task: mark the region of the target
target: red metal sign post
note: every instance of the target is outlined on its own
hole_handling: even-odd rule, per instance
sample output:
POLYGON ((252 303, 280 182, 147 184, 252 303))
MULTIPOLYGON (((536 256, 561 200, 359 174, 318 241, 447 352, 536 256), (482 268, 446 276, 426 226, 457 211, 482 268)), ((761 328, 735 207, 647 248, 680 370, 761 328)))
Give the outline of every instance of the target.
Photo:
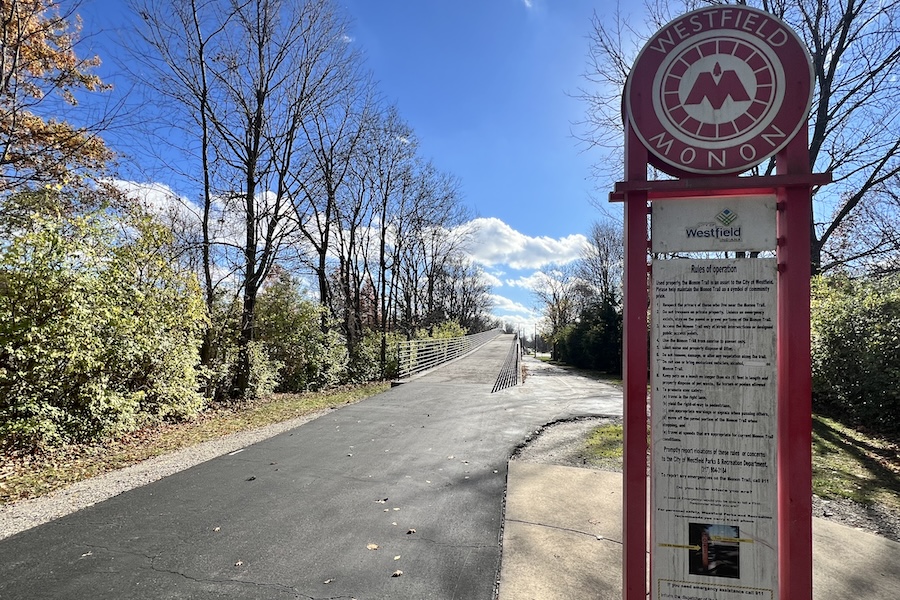
MULTIPOLYGON (((774 600, 812 600, 811 489, 810 258, 811 188, 831 181, 830 175, 810 173, 806 120, 812 97, 812 70, 809 56, 796 34, 783 22, 769 14, 743 6, 713 6, 676 18, 650 39, 634 65, 625 89, 625 181, 617 183, 610 200, 625 202, 624 350, 625 421, 623 599, 646 600, 656 549, 649 546, 648 487, 648 333, 648 312, 653 304, 648 287, 648 218, 652 202, 718 197, 774 196, 776 200, 776 306, 767 308, 775 318, 776 407, 775 422, 777 457, 777 561, 777 565, 740 565, 734 557, 743 545, 761 541, 741 537, 735 515, 721 511, 721 522, 685 517, 669 537, 685 534, 683 542, 667 538, 663 544, 668 570, 678 575, 650 582, 652 589, 687 590, 689 598, 733 598, 750 589, 761 589, 774 600), (775 176, 737 176, 774 155, 776 162, 775 176), (711 569, 710 547, 718 543, 719 562, 733 565, 732 571, 711 569), (664 171, 677 179, 647 181, 649 165, 664 171), (734 531, 733 537, 712 536, 709 531, 734 531), (758 581, 771 581, 769 590, 758 581), (697 542, 702 527, 702 546, 697 542)), ((736 455, 733 445, 724 444, 717 452, 714 444, 696 451, 736 455)), ((745 469, 764 467, 764 459, 746 462, 727 460, 745 469)), ((742 209, 720 212, 719 220, 728 225, 742 209)), ((739 228, 720 228, 707 231, 732 237, 739 228)), ((737 500, 714 500, 727 505, 754 500, 743 495, 737 500)), ((673 483, 682 473, 663 480, 674 490, 683 488, 673 483)), ((741 434, 704 431, 705 435, 737 436, 741 434)), ((695 451, 674 446, 666 452, 695 451)), ((740 490, 749 495, 760 486, 740 490)), ((650 415, 655 425, 665 419, 650 415)), ((749 360, 745 368, 760 366, 749 360)), ((743 379, 729 374, 721 379, 743 379)), ((659 448, 649 448, 654 459, 659 448)))
MULTIPOLYGON (((778 410, 778 477, 779 553, 780 599, 812 599, 811 414, 810 297, 810 249, 811 185, 778 188, 779 209, 777 214, 778 248, 778 380, 777 402, 778 410)), ((784 174, 809 174, 808 142, 805 128, 777 158, 777 171, 784 174)))
MULTIPOLYGON (((624 420, 623 559, 624 599, 644 600, 646 593, 647 559, 647 437, 648 325, 647 321, 648 301, 647 237, 648 191, 639 189, 625 194, 625 262, 623 327, 624 389, 625 397, 624 420)), ((633 133, 626 120, 625 170, 629 182, 638 183, 647 181, 647 151, 633 133)))

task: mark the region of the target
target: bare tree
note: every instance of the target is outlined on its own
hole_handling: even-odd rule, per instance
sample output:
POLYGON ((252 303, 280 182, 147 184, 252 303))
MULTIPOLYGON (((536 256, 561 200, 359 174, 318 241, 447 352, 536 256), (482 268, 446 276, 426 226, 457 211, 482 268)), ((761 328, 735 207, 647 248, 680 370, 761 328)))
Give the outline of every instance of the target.
MULTIPOLYGON (((174 127, 188 142, 176 149, 186 160, 165 161, 169 168, 199 185, 199 224, 200 230, 198 270, 204 285, 204 295, 208 314, 212 315, 221 279, 213 275, 216 265, 223 265, 225 245, 215 243, 217 224, 225 221, 214 185, 216 178, 211 118, 213 85, 209 61, 223 32, 235 16, 231 10, 221 10, 208 2, 198 1, 160 3, 143 0, 133 0, 131 8, 143 21, 142 40, 149 53, 134 47, 133 53, 142 67, 150 71, 152 77, 144 79, 138 71, 132 75, 143 82, 157 96, 159 104, 172 109, 165 121, 170 128, 174 127)), ((221 330, 211 325, 205 333, 201 353, 201 364, 211 366, 221 330)))
MULTIPOLYGON (((338 262, 336 295, 340 295, 342 308, 338 311, 332 298, 332 309, 342 322, 349 356, 355 362, 364 333, 363 312, 364 297, 367 304, 373 300, 368 297, 373 284, 367 270, 369 244, 373 222, 373 191, 366 170, 368 166, 365 155, 364 144, 365 139, 371 137, 374 117, 374 103, 371 95, 367 93, 369 86, 365 85, 360 89, 364 93, 356 99, 352 124, 346 132, 343 152, 338 153, 347 174, 335 179, 343 183, 334 189, 335 194, 327 201, 335 203, 328 212, 333 215, 335 234, 332 246, 338 262)), ((324 161, 320 163, 333 173, 338 164, 324 161)), ((343 117, 339 122, 344 123, 348 118, 347 113, 342 110, 343 117)))
POLYGON ((858 209, 850 213, 833 233, 829 248, 830 252, 852 257, 858 271, 875 275, 883 275, 900 271, 900 229, 897 225, 900 214, 900 190, 893 186, 884 185, 876 188, 865 202, 861 203, 858 209))
POLYGON ((533 288, 533 292, 540 305, 549 330, 546 336, 553 345, 553 355, 556 359, 556 347, 559 335, 564 327, 574 322, 578 314, 579 303, 578 284, 580 280, 575 276, 574 268, 572 264, 558 266, 554 265, 544 267, 538 273, 540 283, 533 288))
POLYGON ((379 329, 381 334, 380 349, 380 364, 382 375, 386 369, 387 355, 387 336, 391 311, 390 276, 395 264, 392 259, 394 255, 390 250, 392 237, 396 238, 397 228, 391 228, 390 223, 400 224, 397 215, 402 215, 407 202, 417 146, 416 140, 410 127, 400 117, 396 107, 390 106, 377 117, 366 149, 367 165, 366 172, 373 197, 374 213, 374 227, 378 232, 377 264, 374 278, 379 329))
POLYGON ((588 240, 589 244, 584 250, 581 258, 576 265, 576 275, 594 289, 601 300, 617 307, 621 301, 622 289, 622 280, 624 268, 624 235, 621 224, 608 219, 592 223, 588 240))
POLYGON ((296 215, 292 201, 296 191, 295 170, 308 151, 304 127, 339 94, 345 80, 344 73, 354 62, 345 35, 347 24, 330 0, 287 2, 277 0, 215 1, 137 0, 134 7, 145 23, 144 40, 151 51, 145 61, 157 75, 156 91, 167 96, 197 128, 184 130, 193 138, 182 141, 189 146, 200 146, 199 164, 192 167, 196 179, 202 181, 204 275, 209 302, 213 285, 211 272, 224 266, 215 264, 217 254, 209 250, 214 242, 209 230, 214 205, 222 206, 221 220, 239 222, 240 231, 230 238, 215 240, 218 245, 236 248, 241 308, 236 371, 231 396, 244 397, 250 388, 250 345, 254 338, 256 298, 265 279, 295 233, 296 215))
POLYGON ((494 304, 491 295, 491 288, 480 267, 461 253, 450 258, 444 266, 436 285, 438 300, 447 319, 454 321, 471 333, 476 333, 490 328, 490 311, 494 304))
POLYGON ((301 232, 314 253, 313 269, 318 281, 320 302, 325 306, 332 307, 329 279, 329 255, 334 245, 335 230, 339 225, 341 202, 347 199, 355 154, 359 152, 363 138, 367 132, 369 113, 372 109, 371 83, 359 72, 355 56, 347 55, 343 69, 336 76, 333 96, 318 105, 309 118, 299 123, 307 153, 306 159, 294 176, 297 191, 293 198, 301 232))
POLYGON ((400 327, 410 337, 418 327, 431 328, 445 319, 436 292, 440 275, 448 261, 462 250, 465 240, 465 232, 457 227, 466 220, 467 212, 460 201, 458 180, 454 176, 441 172, 430 163, 419 166, 415 172, 408 202, 401 213, 397 213, 391 226, 395 236, 395 272, 394 282, 398 308, 402 313, 399 322, 400 327))
MULTIPOLYGON (((753 0, 736 3, 755 6, 782 18, 797 31, 811 52, 815 78, 813 106, 811 111, 809 161, 813 171, 833 173, 835 183, 815 192, 811 247, 813 272, 876 262, 897 255, 896 234, 876 238, 872 244, 858 242, 848 246, 840 234, 854 224, 853 215, 869 212, 886 197, 878 195, 885 189, 896 189, 900 172, 900 114, 895 110, 900 97, 900 31, 895 27, 900 18, 900 5, 876 0, 753 0)), ((588 84, 577 94, 586 101, 588 110, 582 137, 589 145, 608 148, 621 145, 621 92, 630 66, 647 37, 677 14, 720 1, 688 0, 673 4, 657 0, 647 0, 642 11, 646 21, 638 26, 633 16, 617 12, 610 17, 594 13, 587 76, 588 84)), ((759 166, 758 172, 772 173, 774 161, 759 166)), ((881 212, 892 208, 891 202, 880 203, 881 212)))

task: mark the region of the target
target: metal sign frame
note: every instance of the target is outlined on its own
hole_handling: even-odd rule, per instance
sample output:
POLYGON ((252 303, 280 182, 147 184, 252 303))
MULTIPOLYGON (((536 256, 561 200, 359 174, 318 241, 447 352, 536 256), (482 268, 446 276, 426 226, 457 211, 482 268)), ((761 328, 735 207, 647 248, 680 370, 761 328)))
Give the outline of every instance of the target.
POLYGON ((648 151, 626 122, 625 168, 626 180, 617 184, 609 200, 624 202, 625 227, 624 336, 624 447, 623 598, 627 600, 645 600, 647 595, 648 553, 648 365, 649 250, 648 229, 649 201, 678 201, 672 198, 774 193, 777 198, 777 309, 778 547, 779 595, 781 599, 812 600, 811 459, 810 260, 811 187, 831 182, 831 175, 810 173, 806 127, 776 156, 776 175, 765 177, 717 177, 659 181, 647 181, 648 151))
POLYGON ((616 184, 609 201, 624 201, 625 241, 624 309, 624 446, 623 599, 646 600, 648 584, 649 487, 648 483, 649 251, 648 229, 649 203, 689 198, 768 194, 776 195, 776 360, 778 596, 783 600, 812 600, 810 306, 812 187, 831 182, 831 174, 812 174, 808 151, 808 112, 812 95, 812 67, 809 54, 790 27, 769 13, 742 6, 713 6, 676 18, 651 37, 632 69, 623 97, 625 136, 625 181, 616 184), (766 176, 737 176, 768 156, 775 156, 776 174, 766 176), (647 174, 651 165, 678 179, 648 181, 647 174), (705 151, 709 163, 698 167, 694 159, 705 151))

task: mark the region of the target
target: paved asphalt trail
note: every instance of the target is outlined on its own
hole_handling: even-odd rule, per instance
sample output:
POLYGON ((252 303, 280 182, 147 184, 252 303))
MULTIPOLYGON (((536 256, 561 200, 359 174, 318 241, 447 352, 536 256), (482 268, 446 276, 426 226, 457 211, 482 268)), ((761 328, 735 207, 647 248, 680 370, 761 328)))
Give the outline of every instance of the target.
POLYGON ((621 391, 535 363, 525 384, 494 394, 489 393, 513 338, 503 334, 476 352, 430 374, 355 405, 346 406, 291 431, 118 496, 71 515, 0 541, 0 599, 249 599, 491 599, 500 563, 499 539, 508 455, 535 429, 551 421, 582 415, 622 414, 621 391))

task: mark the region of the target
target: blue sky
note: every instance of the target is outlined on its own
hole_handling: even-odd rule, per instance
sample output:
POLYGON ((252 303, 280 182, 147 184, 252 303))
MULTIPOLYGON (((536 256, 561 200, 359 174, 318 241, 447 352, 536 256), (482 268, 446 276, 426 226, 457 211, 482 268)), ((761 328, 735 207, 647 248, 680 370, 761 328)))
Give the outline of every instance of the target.
MULTIPOLYGON (((590 178, 590 164, 600 156, 583 150, 572 133, 585 111, 584 103, 570 96, 587 83, 580 77, 585 68, 592 11, 602 15, 609 5, 597 0, 340 0, 354 21, 351 35, 364 54, 385 100, 395 103, 420 140, 421 154, 460 179, 464 202, 478 219, 479 230, 470 252, 490 275, 497 298, 496 315, 529 329, 537 315, 530 310, 536 305, 528 286, 536 269, 552 261, 565 262, 575 258, 592 221, 601 217, 589 197, 604 197, 612 182, 599 182, 590 178)), ((83 33, 94 50, 104 57, 107 40, 129 15, 119 0, 82 0, 83 33)))
POLYGON ((584 104, 566 94, 582 84, 590 18, 597 1, 567 0, 465 0, 452 2, 413 0, 352 0, 346 4, 356 21, 356 36, 387 99, 394 101, 421 138, 423 153, 462 179, 467 201, 480 216, 496 216, 525 235, 564 236, 581 230, 577 225, 591 219, 587 199, 590 156, 581 152, 571 134, 572 123, 583 118, 584 104))

